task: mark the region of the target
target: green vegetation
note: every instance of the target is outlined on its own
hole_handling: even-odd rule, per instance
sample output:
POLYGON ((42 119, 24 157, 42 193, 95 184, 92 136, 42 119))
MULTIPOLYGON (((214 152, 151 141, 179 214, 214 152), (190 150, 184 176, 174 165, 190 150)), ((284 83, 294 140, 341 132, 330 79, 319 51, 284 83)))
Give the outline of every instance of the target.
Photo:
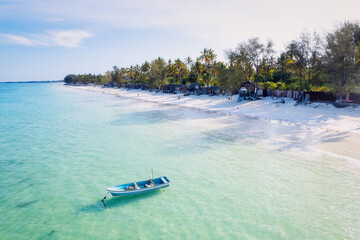
POLYGON ((332 91, 341 97, 346 93, 359 91, 360 87, 360 26, 358 22, 346 22, 337 26, 323 37, 316 33, 311 34, 306 32, 301 33, 299 37, 288 44, 283 52, 276 53, 273 48, 273 43, 269 41, 263 44, 258 38, 251 38, 244 42, 239 43, 235 49, 230 49, 225 52, 228 62, 224 63, 216 60, 217 56, 212 49, 205 48, 195 60, 188 57, 183 61, 179 59, 166 61, 160 57, 150 62, 147 61, 141 65, 131 66, 127 68, 121 68, 114 66, 112 70, 100 75, 85 74, 81 75, 69 75, 64 78, 66 83, 94 84, 105 84, 111 82, 122 87, 127 84, 138 83, 147 84, 151 87, 157 88, 170 83, 200 83, 205 86, 219 86, 224 90, 237 90, 244 81, 255 81, 264 88, 279 89, 288 89, 304 91, 332 91))

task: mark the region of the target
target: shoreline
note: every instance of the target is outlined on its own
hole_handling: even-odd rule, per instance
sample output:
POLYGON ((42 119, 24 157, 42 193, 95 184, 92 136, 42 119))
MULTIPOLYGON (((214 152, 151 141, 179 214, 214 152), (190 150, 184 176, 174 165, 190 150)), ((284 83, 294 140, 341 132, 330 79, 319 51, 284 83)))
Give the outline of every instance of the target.
MULTIPOLYGON (((170 94, 150 92, 141 90, 132 90, 108 88, 102 88, 98 86, 65 86, 70 88, 112 95, 137 100, 164 105, 197 110, 219 114, 219 116, 229 117, 236 116, 251 121, 257 120, 266 125, 262 130, 266 132, 275 125, 282 126, 281 130, 277 132, 275 138, 269 133, 267 133, 271 141, 278 141, 284 144, 295 144, 313 151, 352 161, 358 167, 360 167, 360 131, 360 107, 352 108, 338 108, 326 103, 313 103, 309 105, 302 105, 294 106, 295 100, 285 98, 285 104, 276 104, 275 101, 268 97, 257 101, 249 101, 237 102, 237 95, 233 95, 232 99, 222 96, 210 96, 206 95, 198 96, 183 96, 183 94, 170 94)), ((220 119, 217 124, 224 124, 228 120, 220 119)), ((227 124, 234 125, 234 118, 227 124)), ((240 131, 245 129, 237 129, 240 131)))

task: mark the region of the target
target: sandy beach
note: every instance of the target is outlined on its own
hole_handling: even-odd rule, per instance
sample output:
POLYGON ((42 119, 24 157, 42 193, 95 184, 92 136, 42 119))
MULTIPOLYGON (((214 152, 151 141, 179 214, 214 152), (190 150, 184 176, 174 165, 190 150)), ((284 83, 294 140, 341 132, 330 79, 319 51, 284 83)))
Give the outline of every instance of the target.
MULTIPOLYGON (((172 106, 183 107, 200 110, 222 115, 220 118, 212 119, 210 116, 206 124, 214 128, 230 128, 238 134, 246 132, 246 137, 249 141, 253 141, 252 135, 258 135, 267 141, 259 141, 259 143, 271 146, 281 151, 284 148, 297 146, 307 152, 328 154, 351 161, 351 164, 360 167, 360 123, 360 107, 337 108, 330 104, 324 103, 314 103, 306 105, 299 105, 295 106, 295 101, 285 97, 285 104, 277 104, 275 99, 265 98, 255 101, 247 101, 237 102, 237 94, 231 97, 225 96, 209 96, 205 95, 199 96, 183 96, 183 94, 168 94, 137 90, 132 90, 107 88, 103 88, 96 86, 69 86, 69 87, 82 90, 98 92, 122 97, 172 106), (237 126, 238 117, 248 122, 244 127, 237 126)), ((192 124, 204 124, 195 122, 192 124)))

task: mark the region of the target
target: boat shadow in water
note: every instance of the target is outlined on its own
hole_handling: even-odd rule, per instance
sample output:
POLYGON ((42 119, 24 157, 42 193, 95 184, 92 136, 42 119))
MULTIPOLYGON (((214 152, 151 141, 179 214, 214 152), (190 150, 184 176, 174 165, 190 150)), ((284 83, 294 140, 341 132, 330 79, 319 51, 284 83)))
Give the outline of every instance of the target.
MULTIPOLYGON (((160 189, 158 190, 147 192, 141 194, 137 194, 125 196, 122 196, 112 197, 108 200, 104 200, 107 209, 108 208, 121 207, 125 206, 129 204, 134 204, 136 203, 155 196, 161 194, 161 191, 165 191, 160 189)), ((104 204, 103 207, 105 207, 104 204)))
POLYGON ((156 191, 152 191, 140 194, 130 195, 126 196, 122 196, 112 197, 109 196, 104 200, 105 206, 101 201, 83 206, 76 210, 76 213, 81 214, 94 213, 98 212, 102 212, 108 209, 117 207, 121 207, 125 206, 129 204, 134 204, 138 202, 142 201, 160 194, 162 190, 158 190, 156 191))

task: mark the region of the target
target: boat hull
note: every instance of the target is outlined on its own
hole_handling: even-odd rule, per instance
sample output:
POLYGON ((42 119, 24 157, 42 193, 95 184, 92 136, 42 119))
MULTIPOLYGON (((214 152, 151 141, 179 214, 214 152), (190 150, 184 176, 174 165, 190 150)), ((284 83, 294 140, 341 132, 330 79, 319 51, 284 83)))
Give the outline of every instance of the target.
POLYGON ((124 196, 144 193, 157 190, 162 188, 169 187, 170 183, 169 179, 167 177, 163 176, 158 178, 152 179, 153 183, 154 183, 153 186, 148 186, 151 184, 148 180, 137 182, 136 183, 139 187, 141 189, 134 189, 128 190, 128 187, 132 187, 135 188, 135 184, 131 183, 123 184, 107 188, 107 191, 113 196, 124 196))

